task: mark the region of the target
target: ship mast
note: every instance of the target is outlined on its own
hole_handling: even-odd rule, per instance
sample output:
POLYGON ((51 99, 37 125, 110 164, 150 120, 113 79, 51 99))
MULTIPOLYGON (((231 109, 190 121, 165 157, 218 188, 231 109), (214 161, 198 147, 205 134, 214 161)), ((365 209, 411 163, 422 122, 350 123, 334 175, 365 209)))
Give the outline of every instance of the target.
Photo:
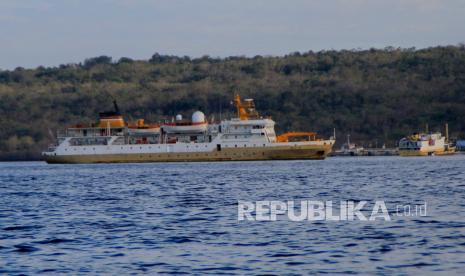
POLYGON ((446 142, 449 142, 449 132, 448 123, 446 123, 445 126, 445 136, 446 142))

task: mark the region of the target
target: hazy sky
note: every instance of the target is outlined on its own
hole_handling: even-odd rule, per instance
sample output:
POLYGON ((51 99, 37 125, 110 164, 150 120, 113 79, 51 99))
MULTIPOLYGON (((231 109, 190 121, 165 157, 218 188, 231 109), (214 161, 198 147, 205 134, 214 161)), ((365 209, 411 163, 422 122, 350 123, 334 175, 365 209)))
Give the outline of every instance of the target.
POLYGON ((125 56, 137 59, 148 59, 154 53, 196 56, 209 55, 214 56, 247 55, 282 55, 290 52, 327 49, 344 49, 394 46, 423 48, 430 46, 465 43, 465 0, 258 0, 168 0, 164 1, 136 0, 0 0, 0 69, 12 69, 18 66, 29 68, 41 65, 49 66, 82 61, 86 58, 106 54, 116 59, 125 56))

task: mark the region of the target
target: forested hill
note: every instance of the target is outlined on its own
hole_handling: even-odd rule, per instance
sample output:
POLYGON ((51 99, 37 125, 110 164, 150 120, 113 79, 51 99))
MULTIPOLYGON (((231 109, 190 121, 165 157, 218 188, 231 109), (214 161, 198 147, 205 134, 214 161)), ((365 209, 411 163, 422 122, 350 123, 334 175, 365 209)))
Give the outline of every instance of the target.
POLYGON ((423 128, 427 122, 431 129, 441 129, 447 121, 453 136, 465 137, 465 47, 461 45, 418 50, 393 48, 364 50, 351 50, 295 53, 282 57, 257 56, 252 58, 241 57, 213 58, 207 56, 195 59, 155 54, 147 61, 133 60, 125 58, 115 61, 106 56, 91 58, 79 64, 62 65, 58 67, 29 69, 17 68, 11 71, 0 71, 0 159, 25 158, 36 157, 51 141, 52 135, 57 129, 80 122, 90 122, 96 120, 98 112, 111 109, 113 98, 117 100, 126 117, 132 119, 142 117, 149 121, 168 119, 178 113, 189 116, 194 109, 201 109, 209 116, 214 115, 216 119, 230 115, 234 110, 230 104, 233 94, 237 91, 241 96, 255 98, 257 107, 262 115, 270 115, 278 122, 277 131, 294 130, 316 131, 325 136, 331 136, 334 127, 340 143, 350 132, 352 140, 365 145, 373 144, 392 146, 403 136, 423 128))

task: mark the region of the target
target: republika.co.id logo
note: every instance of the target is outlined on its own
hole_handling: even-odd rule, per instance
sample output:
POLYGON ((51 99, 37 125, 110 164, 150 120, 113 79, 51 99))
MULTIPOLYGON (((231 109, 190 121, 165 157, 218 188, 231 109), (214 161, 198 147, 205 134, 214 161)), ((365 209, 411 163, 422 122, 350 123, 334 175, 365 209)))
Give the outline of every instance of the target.
POLYGON ((238 201, 237 218, 240 221, 246 220, 249 221, 275 221, 279 219, 287 219, 291 221, 320 221, 324 220, 329 221, 352 221, 356 220, 363 221, 372 221, 379 220, 390 221, 392 216, 404 217, 413 216, 426 216, 427 204, 413 205, 408 204, 404 205, 397 205, 394 211, 389 212, 384 201, 380 200, 375 201, 371 208, 367 201, 340 201, 337 206, 331 201, 303 200, 298 204, 294 201, 279 201, 275 200, 267 201, 266 200, 253 202, 249 201, 238 201))

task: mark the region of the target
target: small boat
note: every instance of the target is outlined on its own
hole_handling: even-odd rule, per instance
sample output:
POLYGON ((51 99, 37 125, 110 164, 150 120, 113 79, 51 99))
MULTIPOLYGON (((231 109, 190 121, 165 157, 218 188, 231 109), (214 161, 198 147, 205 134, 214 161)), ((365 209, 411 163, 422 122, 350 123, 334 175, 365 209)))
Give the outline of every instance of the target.
POLYGON ((431 133, 415 133, 407 137, 402 138, 399 143, 399 156, 424 156, 447 155, 454 154, 456 150, 455 145, 449 141, 448 132, 448 126, 446 123, 446 136, 442 136, 441 132, 431 133))

